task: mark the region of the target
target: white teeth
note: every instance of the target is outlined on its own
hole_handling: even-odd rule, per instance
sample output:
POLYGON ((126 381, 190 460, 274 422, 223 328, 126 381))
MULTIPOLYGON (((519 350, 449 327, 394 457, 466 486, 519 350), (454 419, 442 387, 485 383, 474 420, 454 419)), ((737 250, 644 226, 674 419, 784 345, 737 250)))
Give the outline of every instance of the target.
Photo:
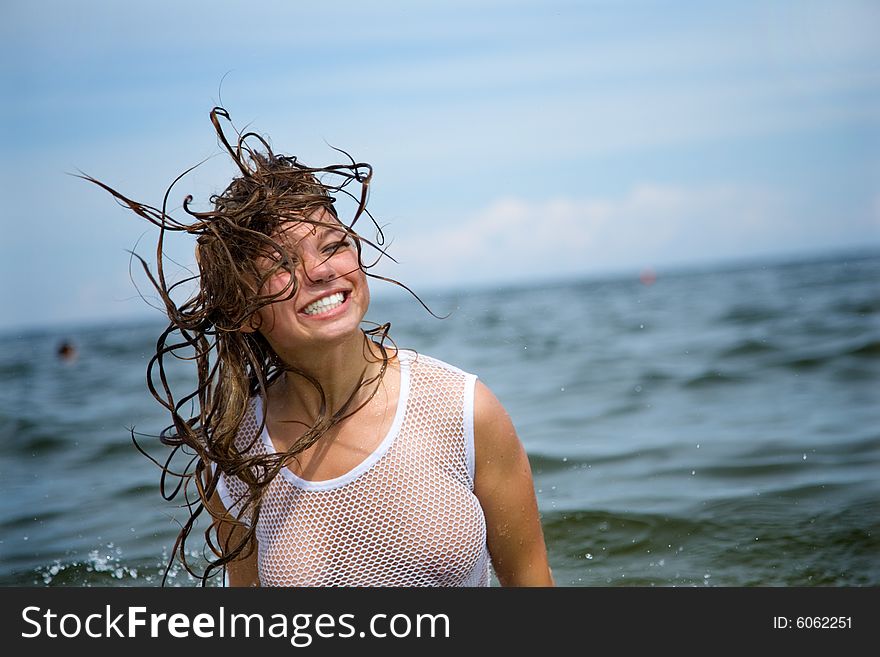
POLYGON ((306 307, 303 312, 308 315, 313 315, 318 314, 339 306, 344 302, 344 296, 342 292, 329 295, 313 302, 306 307))

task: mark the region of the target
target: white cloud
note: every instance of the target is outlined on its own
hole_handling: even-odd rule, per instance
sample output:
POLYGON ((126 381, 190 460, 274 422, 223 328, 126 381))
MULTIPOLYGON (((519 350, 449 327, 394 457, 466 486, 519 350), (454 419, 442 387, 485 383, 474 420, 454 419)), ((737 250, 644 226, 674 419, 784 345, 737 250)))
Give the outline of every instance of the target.
POLYGON ((682 263, 777 252, 791 246, 805 246, 789 236, 797 234, 797 218, 786 198, 770 190, 747 186, 721 185, 693 188, 645 182, 618 198, 560 198, 534 202, 513 198, 500 199, 474 213, 463 222, 427 233, 402 235, 391 247, 391 252, 401 263, 393 275, 422 284, 450 285, 522 280, 595 272, 629 270, 671 263, 682 263))

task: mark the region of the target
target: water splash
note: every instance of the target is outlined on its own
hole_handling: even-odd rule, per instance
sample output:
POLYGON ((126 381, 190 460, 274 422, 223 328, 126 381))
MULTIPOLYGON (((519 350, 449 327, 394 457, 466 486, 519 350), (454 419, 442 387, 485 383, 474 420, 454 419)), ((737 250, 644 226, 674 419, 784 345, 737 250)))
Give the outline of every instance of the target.
MULTIPOLYGON (((119 580, 128 578, 137 580, 138 576, 138 570, 124 564, 122 558, 122 549, 111 542, 101 548, 90 551, 86 559, 82 561, 75 560, 64 563, 57 558, 51 565, 36 570, 38 574, 42 579, 43 585, 50 586, 58 575, 65 574, 92 573, 108 574, 112 578, 119 580)), ((84 585, 88 586, 90 577, 86 576, 84 585)))
MULTIPOLYGON (((34 584, 49 586, 83 586, 87 587, 106 584, 108 580, 118 582, 114 586, 130 585, 137 586, 160 586, 169 558, 167 548, 163 548, 162 553, 157 559, 139 567, 131 563, 127 563, 122 548, 111 542, 99 548, 90 551, 85 559, 55 560, 50 564, 37 569, 34 584)), ((168 572, 166 585, 177 587, 201 585, 201 581, 190 574, 175 560, 168 572)), ((196 549, 188 554, 196 562, 201 553, 196 549)), ((213 578, 208 586, 220 586, 219 578, 213 578)))

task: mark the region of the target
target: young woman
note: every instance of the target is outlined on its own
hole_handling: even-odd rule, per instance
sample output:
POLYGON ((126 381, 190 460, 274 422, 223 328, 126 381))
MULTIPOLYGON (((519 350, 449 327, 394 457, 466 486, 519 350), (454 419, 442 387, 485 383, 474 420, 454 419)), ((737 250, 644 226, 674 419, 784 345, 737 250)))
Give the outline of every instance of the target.
MULTIPOLYGON (((137 213, 160 227, 156 275, 149 273, 171 319, 150 365, 150 390, 172 415, 173 423, 162 435, 163 442, 194 455, 192 468, 180 473, 186 485, 177 488, 192 502, 192 516, 181 531, 175 550, 189 570, 184 544, 204 507, 214 519, 206 535, 215 555, 203 577, 224 567, 233 586, 488 586, 492 568, 503 586, 552 586, 528 459, 507 413, 492 392, 474 376, 434 358, 391 345, 386 326, 362 329, 370 298, 368 268, 364 261, 364 248, 383 249, 357 233, 355 223, 364 215, 371 168, 358 162, 315 169, 274 153, 265 140, 250 132, 230 145, 219 122, 229 114, 217 107, 210 114, 219 137, 241 171, 206 213, 192 211, 190 197, 183 203, 192 220, 180 223, 166 212, 131 200, 90 177, 137 213), (198 289, 193 298, 177 305, 162 269, 162 243, 168 230, 197 235, 198 289), (197 364, 198 389, 180 398, 169 385, 163 365, 167 356, 185 354, 197 364), (358 203, 351 222, 338 218, 335 194, 347 194, 358 203), (360 185, 360 195, 346 190, 353 182, 360 185), (194 417, 183 415, 197 401, 194 417)), ((168 457, 162 480, 174 470, 168 457)))

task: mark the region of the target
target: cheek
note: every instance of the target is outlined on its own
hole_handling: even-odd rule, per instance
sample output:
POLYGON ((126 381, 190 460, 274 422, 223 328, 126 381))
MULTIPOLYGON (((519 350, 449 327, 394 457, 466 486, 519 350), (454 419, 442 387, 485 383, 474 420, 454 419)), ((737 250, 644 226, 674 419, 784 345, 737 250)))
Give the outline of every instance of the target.
POLYGON ((275 310, 273 306, 269 305, 258 310, 256 314, 257 322, 257 330, 265 337, 271 341, 271 337, 275 327, 276 319, 275 310))
POLYGON ((256 314, 260 325, 259 331, 265 335, 271 334, 279 317, 276 312, 281 309, 277 304, 284 304, 290 302, 288 298, 292 291, 288 286, 292 275, 288 272, 283 272, 273 276, 263 284, 260 290, 260 296, 278 296, 277 300, 259 309, 256 314))
POLYGON ((370 290, 366 278, 362 273, 362 280, 363 298, 366 306, 368 306, 370 301, 370 290))
POLYGON ((281 300, 292 292, 292 288, 287 288, 291 281, 292 276, 290 272, 281 272, 274 275, 266 281, 261 289, 261 294, 267 296, 280 295, 279 300, 281 300))
POLYGON ((370 299, 370 292, 367 278, 364 272, 358 269, 352 273, 349 277, 357 286, 360 291, 360 296, 365 303, 369 303, 370 299))

